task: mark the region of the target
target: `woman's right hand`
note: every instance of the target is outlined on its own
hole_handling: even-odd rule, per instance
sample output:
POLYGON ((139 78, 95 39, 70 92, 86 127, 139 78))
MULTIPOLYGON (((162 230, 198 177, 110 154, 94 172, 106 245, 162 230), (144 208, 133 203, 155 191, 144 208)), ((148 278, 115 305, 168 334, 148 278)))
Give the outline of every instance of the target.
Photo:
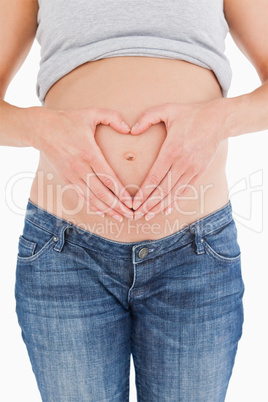
POLYGON ((43 152, 48 161, 56 170, 61 179, 72 188, 76 190, 81 198, 85 197, 86 201, 90 203, 90 209, 99 214, 107 214, 122 222, 123 215, 130 219, 133 218, 132 202, 132 198, 128 191, 122 185, 115 173, 106 160, 95 140, 95 132, 98 124, 109 125, 117 131, 123 134, 128 134, 131 129, 122 125, 123 120, 119 112, 109 109, 89 107, 81 109, 61 110, 44 108, 39 108, 40 116, 36 129, 36 136, 33 140, 32 146, 43 152))

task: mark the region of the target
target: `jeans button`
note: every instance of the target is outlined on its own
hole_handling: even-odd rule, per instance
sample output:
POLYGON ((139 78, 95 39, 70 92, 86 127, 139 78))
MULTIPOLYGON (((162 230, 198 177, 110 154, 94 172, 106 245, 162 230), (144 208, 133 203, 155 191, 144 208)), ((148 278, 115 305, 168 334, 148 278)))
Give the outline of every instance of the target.
POLYGON ((146 247, 145 247, 141 249, 140 250, 138 254, 138 255, 140 259, 144 259, 149 253, 149 249, 146 247))

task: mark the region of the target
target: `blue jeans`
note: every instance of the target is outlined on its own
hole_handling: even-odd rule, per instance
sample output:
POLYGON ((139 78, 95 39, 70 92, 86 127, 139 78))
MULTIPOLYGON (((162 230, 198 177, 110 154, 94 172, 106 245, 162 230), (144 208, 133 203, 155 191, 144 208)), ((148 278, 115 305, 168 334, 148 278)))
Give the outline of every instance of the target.
POLYGON ((138 402, 224 402, 235 359, 238 343, 241 337, 244 317, 242 301, 244 286, 241 274, 241 255, 230 201, 223 207, 169 236, 156 240, 125 243, 109 240, 85 230, 44 210, 28 200, 23 230, 18 242, 15 292, 17 317, 42 399, 46 402, 121 402, 129 400, 130 355, 133 357, 138 402))

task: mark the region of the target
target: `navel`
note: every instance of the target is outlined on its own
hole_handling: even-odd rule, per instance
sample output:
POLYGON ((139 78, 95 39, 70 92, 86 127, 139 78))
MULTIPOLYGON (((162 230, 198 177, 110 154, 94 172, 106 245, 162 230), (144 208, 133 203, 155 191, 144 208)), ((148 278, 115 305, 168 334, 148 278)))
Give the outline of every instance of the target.
POLYGON ((136 157, 136 154, 132 152, 128 151, 129 152, 125 152, 123 155, 123 158, 129 161, 134 161, 136 157))

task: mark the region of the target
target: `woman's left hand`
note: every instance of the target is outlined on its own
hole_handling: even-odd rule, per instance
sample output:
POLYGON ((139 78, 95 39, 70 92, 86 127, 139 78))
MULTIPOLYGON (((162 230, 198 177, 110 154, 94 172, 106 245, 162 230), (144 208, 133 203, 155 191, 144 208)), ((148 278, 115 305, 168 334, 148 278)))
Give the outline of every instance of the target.
POLYGON ((195 183, 206 170, 214 156, 221 142, 228 137, 227 110, 226 105, 229 99, 219 98, 215 100, 198 103, 168 103, 148 109, 139 118, 137 128, 132 127, 130 135, 139 135, 153 125, 161 122, 165 123, 167 134, 157 158, 133 200, 133 209, 135 209, 135 220, 140 219, 144 214, 147 221, 162 211, 169 214, 173 205, 178 197, 186 192, 187 188, 195 183))

